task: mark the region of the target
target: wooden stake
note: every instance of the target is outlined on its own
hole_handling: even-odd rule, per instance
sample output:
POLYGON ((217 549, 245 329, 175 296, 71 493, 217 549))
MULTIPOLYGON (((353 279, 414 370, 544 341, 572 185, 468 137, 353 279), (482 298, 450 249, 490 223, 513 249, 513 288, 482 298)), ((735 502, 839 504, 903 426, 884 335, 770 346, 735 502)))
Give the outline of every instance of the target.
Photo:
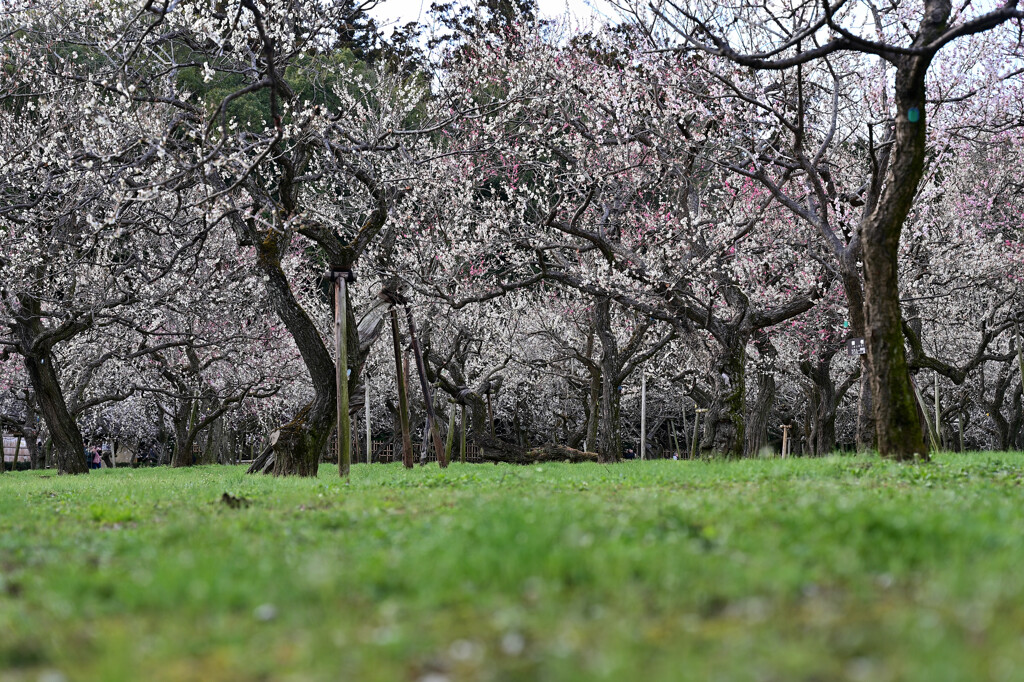
POLYGON ((445 445, 445 460, 450 461, 452 449, 453 449, 455 428, 455 404, 451 402, 449 412, 449 422, 445 445))
POLYGON ((370 417, 370 388, 368 375, 364 374, 364 393, 366 432, 366 464, 372 463, 372 441, 370 417))
MULTIPOLYGON (((682 409, 682 430, 683 448, 687 451, 689 450, 688 443, 685 441, 689 434, 689 430, 687 420, 685 404, 685 400, 681 403, 682 409)), ((680 455, 681 459, 682 455, 680 455)))
POLYGON ((792 425, 781 425, 783 433, 782 442, 782 448, 781 457, 786 459, 789 454, 789 431, 792 425))
POLYGON ((392 325, 394 352, 396 367, 396 379, 399 404, 399 413, 402 435, 402 457, 403 465, 407 468, 413 468, 413 456, 411 443, 406 380, 407 368, 403 369, 400 335, 396 308, 392 307, 390 312, 392 325))
POLYGON ((460 460, 462 464, 466 462, 467 449, 466 434, 466 409, 464 403, 461 406, 460 425, 460 460))
POLYGON ((939 380, 939 372, 934 372, 934 402, 935 424, 935 430, 937 439, 936 448, 941 449, 942 440, 941 425, 940 391, 939 380))
POLYGON ((641 403, 641 412, 640 459, 645 461, 646 457, 646 372, 642 369, 641 403))
POLYGON ((915 380, 911 377, 911 383, 920 411, 924 418, 926 428, 928 432, 932 450, 937 452, 938 448, 936 442, 936 438, 935 431, 932 427, 931 421, 928 415, 928 411, 921 392, 915 380))
POLYGON ((490 431, 491 439, 495 438, 495 432, 493 416, 493 410, 492 406, 491 395, 489 391, 486 393, 487 399, 488 416, 490 431))
POLYGON ((447 467, 448 463, 445 453, 433 407, 430 388, 427 378, 424 361, 419 346, 415 325, 410 307, 406 303, 405 308, 410 337, 426 407, 428 428, 434 444, 435 452, 440 467, 447 467))
POLYGON ((345 479, 349 476, 351 452, 351 427, 348 411, 349 403, 347 367, 347 293, 345 276, 340 273, 335 273, 335 310, 336 382, 337 388, 338 462, 339 476, 345 479))
POLYGON ((361 454, 359 438, 359 428, 358 417, 351 416, 350 419, 352 434, 351 443, 351 463, 358 463, 360 460, 361 454))
POLYGON ((695 415, 693 435, 693 439, 691 449, 691 459, 696 459, 697 457, 699 438, 698 430, 700 421, 700 414, 708 411, 705 409, 697 408, 695 402, 695 415))

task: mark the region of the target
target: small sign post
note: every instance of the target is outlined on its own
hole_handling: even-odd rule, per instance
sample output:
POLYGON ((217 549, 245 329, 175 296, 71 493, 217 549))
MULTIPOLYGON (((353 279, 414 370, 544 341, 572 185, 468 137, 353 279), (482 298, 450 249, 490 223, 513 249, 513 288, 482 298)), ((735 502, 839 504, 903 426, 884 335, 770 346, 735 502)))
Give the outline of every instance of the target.
POLYGON ((789 436, 789 431, 792 425, 780 425, 783 432, 782 439, 782 447, 781 458, 787 458, 790 453, 789 451, 790 447, 789 436))

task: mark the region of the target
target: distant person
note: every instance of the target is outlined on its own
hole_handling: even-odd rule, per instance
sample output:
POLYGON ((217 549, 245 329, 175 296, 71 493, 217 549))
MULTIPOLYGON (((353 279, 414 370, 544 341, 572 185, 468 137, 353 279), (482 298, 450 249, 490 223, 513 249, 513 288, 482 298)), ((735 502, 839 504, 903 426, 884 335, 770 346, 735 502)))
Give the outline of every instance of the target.
POLYGON ((157 462, 156 449, 155 444, 141 443, 139 449, 136 459, 137 464, 146 465, 152 465, 157 462))
POLYGON ((629 460, 634 460, 636 457, 635 453, 632 447, 627 447, 623 455, 623 458, 629 460))
POLYGON ((91 469, 100 469, 101 467, 102 457, 101 448, 97 445, 93 445, 91 451, 91 469))

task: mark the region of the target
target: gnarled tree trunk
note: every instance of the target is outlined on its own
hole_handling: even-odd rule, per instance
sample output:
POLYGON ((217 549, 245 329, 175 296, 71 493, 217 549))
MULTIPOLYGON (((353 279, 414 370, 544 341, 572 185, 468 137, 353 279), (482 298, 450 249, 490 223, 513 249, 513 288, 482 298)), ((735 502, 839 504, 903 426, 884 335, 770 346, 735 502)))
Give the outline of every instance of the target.
POLYGON ((715 398, 705 423, 706 441, 713 451, 727 457, 742 457, 745 438, 745 387, 746 337, 736 337, 731 344, 725 347, 715 366, 715 377, 716 391, 715 398))
POLYGON ((757 398, 749 410, 746 428, 746 441, 744 449, 744 456, 755 457, 768 445, 768 424, 775 399, 776 391, 775 372, 774 368, 777 352, 764 330, 759 330, 754 336, 754 343, 760 354, 757 381, 757 398))
POLYGON ((83 438, 75 420, 70 413, 65 402, 52 356, 49 352, 23 358, 42 415, 46 422, 52 443, 52 457, 60 474, 83 474, 89 472, 83 449, 83 438))
MULTIPOLYGON (((280 428, 278 439, 269 447, 273 474, 281 475, 316 476, 320 459, 335 423, 335 407, 336 393, 334 364, 317 328, 294 296, 280 264, 280 254, 284 245, 282 236, 270 235, 257 245, 258 255, 257 262, 267 279, 267 288, 272 304, 293 338, 311 378, 314 394, 312 401, 302 408, 291 421, 280 428)), ((351 333, 345 341, 350 342, 357 333, 354 318, 347 325, 351 333)), ((352 315, 351 306, 346 306, 348 314, 352 315)), ((251 470, 257 469, 255 461, 251 470)))

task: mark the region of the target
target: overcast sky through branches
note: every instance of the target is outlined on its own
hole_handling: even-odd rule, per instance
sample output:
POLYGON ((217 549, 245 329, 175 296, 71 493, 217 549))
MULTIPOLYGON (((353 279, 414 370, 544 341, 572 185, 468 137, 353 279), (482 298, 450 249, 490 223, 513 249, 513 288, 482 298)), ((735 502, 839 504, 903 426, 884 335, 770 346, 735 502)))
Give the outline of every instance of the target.
MULTIPOLYGON (((559 18, 568 13, 577 19, 584 20, 593 18, 598 22, 615 14, 613 7, 604 0, 539 0, 541 15, 546 18, 559 18)), ((385 26, 399 26, 425 17, 433 0, 385 0, 369 13, 385 26)))

